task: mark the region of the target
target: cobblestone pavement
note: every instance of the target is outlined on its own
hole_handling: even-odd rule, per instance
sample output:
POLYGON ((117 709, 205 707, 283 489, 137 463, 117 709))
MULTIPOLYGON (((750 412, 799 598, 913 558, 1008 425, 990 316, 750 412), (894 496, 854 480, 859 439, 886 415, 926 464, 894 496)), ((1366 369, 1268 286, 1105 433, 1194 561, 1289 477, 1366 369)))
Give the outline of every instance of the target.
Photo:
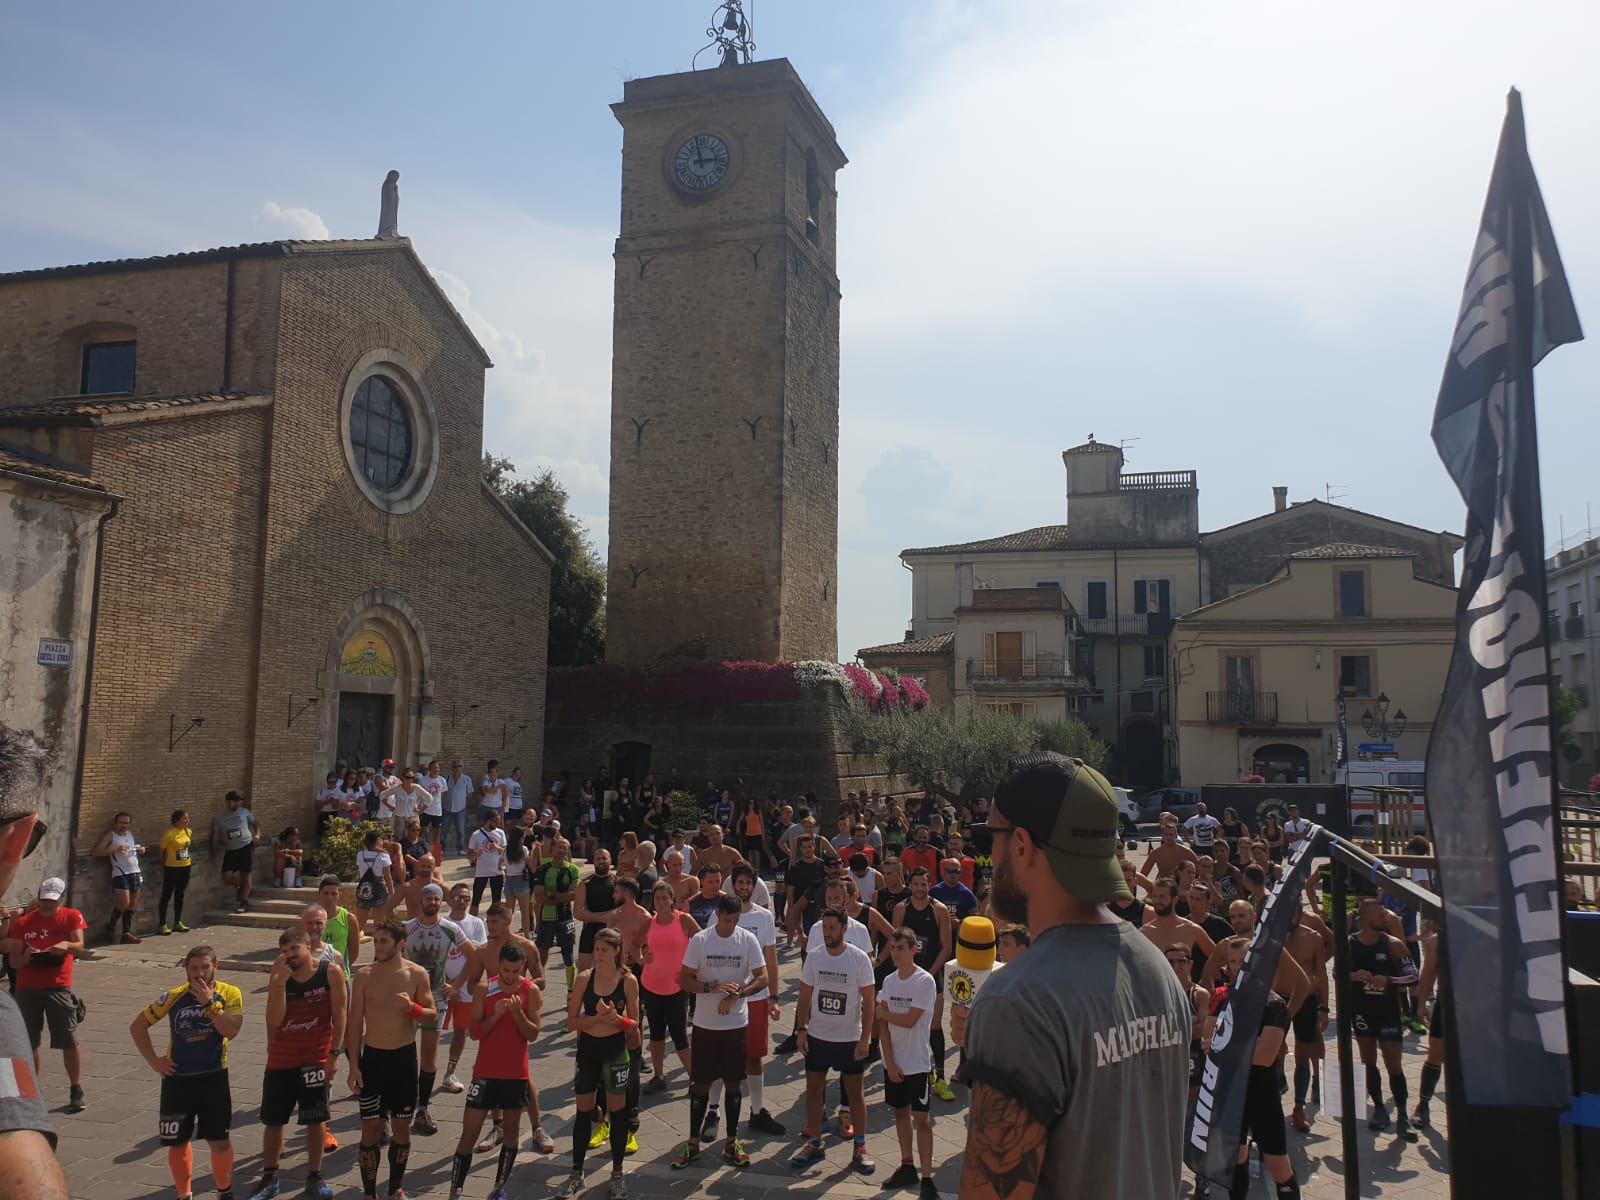
MULTIPOLYGON (((76 988, 90 1011, 82 1030, 88 1109, 73 1116, 62 1111, 66 1089, 59 1054, 45 1051, 42 1078, 60 1137, 58 1152, 75 1196, 106 1200, 172 1197, 165 1155, 155 1139, 157 1080, 129 1041, 128 1025, 141 1007, 182 979, 181 956, 188 945, 208 941, 227 959, 265 963, 276 940, 263 930, 219 926, 197 930, 185 938, 148 938, 142 945, 102 948, 77 965, 76 988)), ((697 1196, 736 1198, 830 1196, 848 1200, 876 1195, 898 1160, 891 1113, 881 1105, 882 1071, 869 1074, 869 1146, 880 1163, 871 1179, 848 1173, 846 1147, 832 1146, 825 1166, 798 1175, 786 1166, 795 1138, 750 1138, 752 1166, 743 1172, 723 1167, 711 1152, 682 1172, 667 1166, 688 1119, 685 1079, 669 1053, 668 1093, 645 1097, 639 1153, 626 1161, 631 1196, 643 1198, 697 1196)), ((512 1198, 549 1196, 564 1178, 570 1162, 572 1036, 561 1030, 566 993, 557 955, 545 1004, 544 1035, 532 1050, 532 1071, 558 1151, 546 1158, 524 1148, 509 1190, 512 1198)), ((246 1026, 229 1054, 234 1098, 235 1192, 243 1200, 259 1178, 261 1131, 256 1112, 264 1057, 265 974, 236 967, 221 974, 245 992, 246 1026)), ((1449 1191, 1444 1130, 1427 1131, 1417 1146, 1368 1131, 1360 1126, 1362 1194, 1411 1200, 1445 1200, 1449 1191)), ((444 1095, 432 1107, 441 1129, 435 1137, 415 1137, 405 1188, 410 1196, 446 1196, 450 1161, 460 1128, 462 1097, 444 1095)), ((1291 1135, 1291 1154, 1307 1198, 1335 1200, 1344 1194, 1339 1124, 1319 1113, 1310 1136, 1291 1135)), ((326 1160, 325 1171, 338 1197, 360 1196, 355 1156, 360 1121, 340 1072, 331 1127, 343 1146, 326 1160)), ((936 1182, 948 1197, 957 1193, 967 1094, 958 1086, 956 1103, 935 1105, 936 1182)), ((799 1058, 767 1063, 767 1106, 793 1135, 803 1121, 803 1076, 799 1058)), ((304 1179, 303 1141, 292 1136, 281 1173, 284 1195, 298 1195, 304 1179)), ((491 1189, 495 1155, 478 1155, 465 1195, 482 1197, 491 1189)), ((589 1154, 589 1196, 604 1196, 609 1173, 609 1153, 604 1149, 589 1154)), ((799 969, 798 954, 780 953, 787 1027, 799 969)), ((213 1188, 204 1143, 196 1143, 196 1195, 205 1197, 213 1188)), ((1418 1039, 1408 1039, 1407 1065, 1413 1096, 1422 1056, 1418 1039)), ((1252 1198, 1271 1195, 1264 1179, 1253 1184, 1252 1198)), ((462 1065, 469 1068, 474 1050, 469 1046, 462 1065)), ((1443 1102, 1433 1107, 1442 1127, 1443 1102)))

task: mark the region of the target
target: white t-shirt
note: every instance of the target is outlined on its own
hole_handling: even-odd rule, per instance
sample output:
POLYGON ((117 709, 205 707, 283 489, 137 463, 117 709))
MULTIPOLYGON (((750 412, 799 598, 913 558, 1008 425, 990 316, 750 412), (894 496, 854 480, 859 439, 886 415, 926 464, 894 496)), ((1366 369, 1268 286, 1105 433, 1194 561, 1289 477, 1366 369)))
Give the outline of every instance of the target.
MULTIPOLYGON (((873 947, 869 928, 854 917, 848 919, 845 935, 846 944, 860 949, 871 958, 873 953, 873 947)), ((823 922, 820 918, 812 926, 807 935, 805 951, 807 957, 826 953, 826 949, 823 930, 823 922)))
POLYGON ((442 798, 448 782, 443 775, 435 777, 425 775, 417 781, 426 794, 421 806, 421 814, 430 817, 442 815, 442 798))
POLYGON ((391 857, 385 852, 363 849, 357 852, 355 869, 358 881, 364 878, 369 871, 376 875, 380 881, 387 883, 387 874, 392 864, 391 857))
POLYGON ((914 965, 910 978, 902 978, 897 970, 890 972, 876 996, 896 1015, 903 1015, 913 1009, 921 1009, 922 1015, 914 1026, 887 1025, 896 1064, 906 1074, 930 1072, 932 1068, 930 1037, 932 1018, 937 996, 937 985, 931 974, 914 965))
MULTIPOLYGON (((703 983, 746 983, 757 968, 764 966, 764 956, 758 938, 744 927, 737 927, 730 938, 721 938, 714 925, 693 936, 686 948, 683 963, 703 983)), ((747 998, 736 998, 727 1015, 719 1012, 721 996, 706 995, 696 1002, 694 1009, 694 1027, 721 1030, 744 1028, 748 1023, 747 998)))
POLYGON ((808 951, 801 973, 801 982, 813 989, 807 1023, 808 1036, 822 1041, 853 1044, 859 1042, 863 1030, 861 989, 874 985, 875 978, 871 957, 857 946, 847 942, 838 954, 808 951))
POLYGON ((479 808, 487 810, 499 810, 502 806, 503 792, 505 781, 498 778, 492 779, 485 775, 479 790, 479 808))
POLYGON ((325 788, 319 791, 316 798, 317 811, 323 813, 337 813, 345 794, 341 788, 337 787, 325 788))
POLYGON ((772 902, 769 890, 764 880, 758 874, 755 879, 752 894, 753 903, 763 908, 771 910, 772 902))
POLYGON ((877 880, 873 870, 869 867, 865 875, 858 877, 852 872, 848 872, 849 877, 855 884, 862 903, 870 906, 874 900, 877 884, 877 880))
POLYGON ((469 851, 478 854, 475 869, 475 878, 485 878, 500 875, 502 871, 506 841, 505 832, 499 829, 489 830, 479 828, 472 836, 469 842, 469 851))
POLYGON ((408 819, 417 815, 427 795, 426 790, 414 784, 410 789, 401 786, 389 794, 387 798, 388 804, 392 804, 392 815, 404 819, 408 819))
MULTIPOLYGON (((458 926, 468 939, 475 947, 484 945, 488 940, 487 930, 484 920, 470 913, 458 919, 452 916, 448 919, 458 926)), ((446 964, 447 979, 453 982, 460 977, 471 957, 467 952, 448 956, 446 964)))
POLYGON ((1221 829, 1221 822, 1211 814, 1201 815, 1197 814, 1184 822, 1184 828, 1188 831, 1190 839, 1197 847, 1208 848, 1213 845, 1221 829))
MULTIPOLYGON (((758 903, 752 895, 752 908, 740 914, 739 928, 747 930, 755 936, 762 949, 776 946, 775 923, 772 913, 758 903)), ((746 998, 750 1001, 761 1001, 769 998, 769 991, 764 989, 757 993, 752 993, 746 998)))
POLYGON ((502 780, 505 786, 506 806, 507 810, 521 810, 524 806, 523 786, 521 782, 513 779, 502 780))
POLYGON ((1305 817, 1285 822, 1284 829, 1287 842, 1294 842, 1301 840, 1310 833, 1311 823, 1305 817))

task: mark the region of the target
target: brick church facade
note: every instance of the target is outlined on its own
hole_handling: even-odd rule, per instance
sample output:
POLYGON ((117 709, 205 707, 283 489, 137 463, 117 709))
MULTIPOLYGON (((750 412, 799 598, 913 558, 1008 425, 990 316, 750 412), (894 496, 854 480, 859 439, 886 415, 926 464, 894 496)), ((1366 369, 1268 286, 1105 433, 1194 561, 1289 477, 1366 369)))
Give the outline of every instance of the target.
MULTIPOLYGON (((540 780, 551 555, 482 482, 485 352, 403 237, 363 241, 281 242, 0 275, 0 448, 37 473, 40 487, 80 484, 116 504, 101 535, 97 587, 62 588, 59 621, 80 631, 69 668, 54 678, 32 665, 32 642, 11 650, 10 721, 39 730, 54 749, 47 818, 53 830, 34 873, 72 872, 79 903, 105 891, 104 866, 81 857, 122 808, 134 812, 139 839, 154 845, 175 808, 189 809, 200 842, 228 789, 246 792, 267 838, 287 824, 311 825, 314 794, 336 762, 461 760, 477 775, 491 756, 540 780)), ((192 889, 203 904, 218 876, 203 850, 192 889)))

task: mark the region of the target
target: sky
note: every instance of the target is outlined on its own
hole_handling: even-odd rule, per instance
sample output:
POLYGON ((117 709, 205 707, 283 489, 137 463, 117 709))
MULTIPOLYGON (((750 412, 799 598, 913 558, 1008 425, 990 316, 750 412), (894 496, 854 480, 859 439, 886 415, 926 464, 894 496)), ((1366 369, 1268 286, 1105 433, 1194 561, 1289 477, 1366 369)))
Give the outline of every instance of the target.
MULTIPOLYGON (((1522 90, 1532 155, 1589 342, 1556 349, 1537 374, 1547 544, 1581 537, 1589 518, 1600 324, 1600 6, 1589 0, 1359 2, 1343 6, 1167 0, 756 0, 750 12, 759 58, 788 57, 832 121, 851 163, 838 175, 841 290, 840 653, 900 638, 911 610, 900 549, 987 537, 1066 519, 1061 450, 1087 438, 1126 443, 1128 471, 1197 469, 1204 530, 1267 512, 1275 484, 1429 528, 1461 531, 1464 511, 1428 440, 1431 417, 1510 85, 1522 90)), ((400 226, 489 350, 484 448, 527 472, 553 467, 603 555, 606 543, 612 246, 618 220, 620 130, 609 110, 627 79, 686 70, 705 39, 711 0, 616 0, 612 4, 282 2, 270 5, 80 3, 0 6, 0 270, 163 253, 281 237, 371 237, 384 172, 401 170, 400 226)))

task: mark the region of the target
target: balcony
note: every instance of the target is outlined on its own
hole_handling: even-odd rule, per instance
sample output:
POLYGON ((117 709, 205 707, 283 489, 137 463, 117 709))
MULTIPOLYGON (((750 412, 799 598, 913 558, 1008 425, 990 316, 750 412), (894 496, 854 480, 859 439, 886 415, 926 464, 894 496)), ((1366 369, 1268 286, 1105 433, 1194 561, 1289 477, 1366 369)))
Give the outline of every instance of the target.
POLYGON ((1078 680, 1069 663, 1053 654, 1027 657, 967 660, 967 681, 976 685, 992 684, 1009 686, 1038 683, 1046 686, 1059 687, 1078 680))
POLYGON ((1193 470, 1135 473, 1125 473, 1120 475, 1118 483, 1121 490, 1197 490, 1197 473, 1193 470))
POLYGON ((1209 723, 1275 725, 1278 719, 1278 697, 1276 692, 1258 692, 1237 690, 1207 691, 1207 719, 1209 723))
POLYGON ((1086 636, 1102 636, 1113 637, 1120 636, 1143 637, 1150 636, 1152 617, 1147 614, 1138 614, 1099 618, 1080 618, 1078 623, 1080 631, 1086 636))

